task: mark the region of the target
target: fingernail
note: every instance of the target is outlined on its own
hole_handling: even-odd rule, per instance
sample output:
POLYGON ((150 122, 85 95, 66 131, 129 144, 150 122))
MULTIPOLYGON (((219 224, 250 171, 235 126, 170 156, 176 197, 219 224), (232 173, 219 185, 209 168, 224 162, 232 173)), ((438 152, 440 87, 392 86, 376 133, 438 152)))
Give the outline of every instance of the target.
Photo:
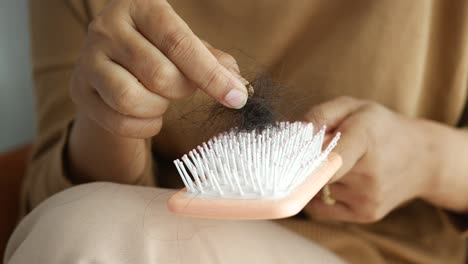
POLYGON ((229 105, 230 107, 238 109, 242 108, 246 103, 247 99, 247 93, 245 93, 237 89, 232 89, 224 98, 225 103, 229 105))

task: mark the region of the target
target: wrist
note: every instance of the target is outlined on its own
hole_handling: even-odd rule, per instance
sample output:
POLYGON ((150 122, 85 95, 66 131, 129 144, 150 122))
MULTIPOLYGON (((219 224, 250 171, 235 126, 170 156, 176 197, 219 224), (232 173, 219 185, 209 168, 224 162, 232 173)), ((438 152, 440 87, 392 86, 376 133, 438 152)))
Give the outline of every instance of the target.
POLYGON ((432 195, 432 191, 437 184, 438 180, 440 165, 437 156, 439 146, 433 131, 430 127, 431 126, 426 120, 409 118, 399 115, 401 123, 397 132, 405 139, 399 145, 399 150, 401 154, 400 161, 407 164, 402 172, 407 178, 405 182, 411 199, 416 198, 427 199, 432 195))
POLYGON ((439 129, 436 124, 430 121, 417 119, 419 120, 415 120, 415 124, 417 128, 422 147, 418 150, 422 160, 421 166, 425 167, 421 175, 414 175, 417 177, 423 177, 424 181, 420 195, 421 199, 431 202, 437 198, 433 197, 438 193, 438 189, 441 185, 442 166, 441 157, 443 150, 443 142, 440 141, 439 129))
POLYGON ((78 113, 71 129, 68 145, 66 152, 66 160, 68 176, 73 182, 78 183, 97 181, 107 181, 131 184, 137 181, 142 174, 149 159, 145 156, 150 155, 144 139, 137 139, 120 137, 109 132, 100 126, 83 114, 78 113))
POLYGON ((455 128, 443 125, 433 121, 425 120, 420 120, 421 128, 424 132, 426 140, 424 151, 428 154, 427 156, 429 167, 428 181, 424 192, 422 193, 421 198, 434 205, 447 209, 460 212, 468 210, 468 182, 465 176, 468 169, 468 164, 464 160, 467 154, 467 135, 455 128))

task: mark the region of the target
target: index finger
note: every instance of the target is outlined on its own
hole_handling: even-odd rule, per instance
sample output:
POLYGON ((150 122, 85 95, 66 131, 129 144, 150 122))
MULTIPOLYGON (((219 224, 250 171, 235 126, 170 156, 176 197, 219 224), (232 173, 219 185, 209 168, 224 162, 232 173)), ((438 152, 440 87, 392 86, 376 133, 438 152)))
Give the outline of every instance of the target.
POLYGON ((219 63, 215 57, 195 34, 191 30, 188 26, 175 12, 167 3, 154 3, 151 7, 144 10, 137 8, 132 16, 137 28, 153 45, 164 53, 179 69, 185 76, 212 97, 226 106, 232 108, 241 108, 245 105, 247 98, 247 91, 244 84, 235 76, 219 63))

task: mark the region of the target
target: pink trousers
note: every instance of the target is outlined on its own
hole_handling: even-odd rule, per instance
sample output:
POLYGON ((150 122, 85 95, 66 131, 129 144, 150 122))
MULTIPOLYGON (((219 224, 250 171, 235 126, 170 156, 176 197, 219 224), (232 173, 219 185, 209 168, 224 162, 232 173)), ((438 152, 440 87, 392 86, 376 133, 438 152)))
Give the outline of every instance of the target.
POLYGON ((179 264, 262 263, 286 263, 290 264, 311 263, 336 264, 343 263, 335 254, 271 221, 235 221, 196 219, 176 216, 167 211, 166 202, 173 190, 103 183, 93 183, 72 188, 58 194, 45 201, 22 221, 10 239, 4 260, 4 264, 23 264, 28 263, 46 264, 79 263, 108 264, 133 263, 142 264, 175 263, 179 264))

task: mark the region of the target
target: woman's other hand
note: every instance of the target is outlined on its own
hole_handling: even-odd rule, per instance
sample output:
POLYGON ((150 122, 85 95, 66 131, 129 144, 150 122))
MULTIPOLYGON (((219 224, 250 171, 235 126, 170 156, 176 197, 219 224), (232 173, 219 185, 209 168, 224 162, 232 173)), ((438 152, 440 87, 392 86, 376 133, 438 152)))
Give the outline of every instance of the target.
POLYGON ((379 104, 347 97, 342 97, 314 107, 307 115, 306 119, 313 122, 318 120, 326 124, 329 132, 340 131, 342 136, 336 150, 343 158, 343 165, 334 177, 329 187, 332 196, 337 202, 332 205, 327 205, 316 196, 306 207, 306 211, 318 217, 337 220, 366 223, 380 220, 392 210, 405 202, 415 198, 424 198, 430 193, 437 174, 438 162, 434 154, 436 150, 432 142, 436 142, 422 121, 408 118, 391 111, 379 104))

